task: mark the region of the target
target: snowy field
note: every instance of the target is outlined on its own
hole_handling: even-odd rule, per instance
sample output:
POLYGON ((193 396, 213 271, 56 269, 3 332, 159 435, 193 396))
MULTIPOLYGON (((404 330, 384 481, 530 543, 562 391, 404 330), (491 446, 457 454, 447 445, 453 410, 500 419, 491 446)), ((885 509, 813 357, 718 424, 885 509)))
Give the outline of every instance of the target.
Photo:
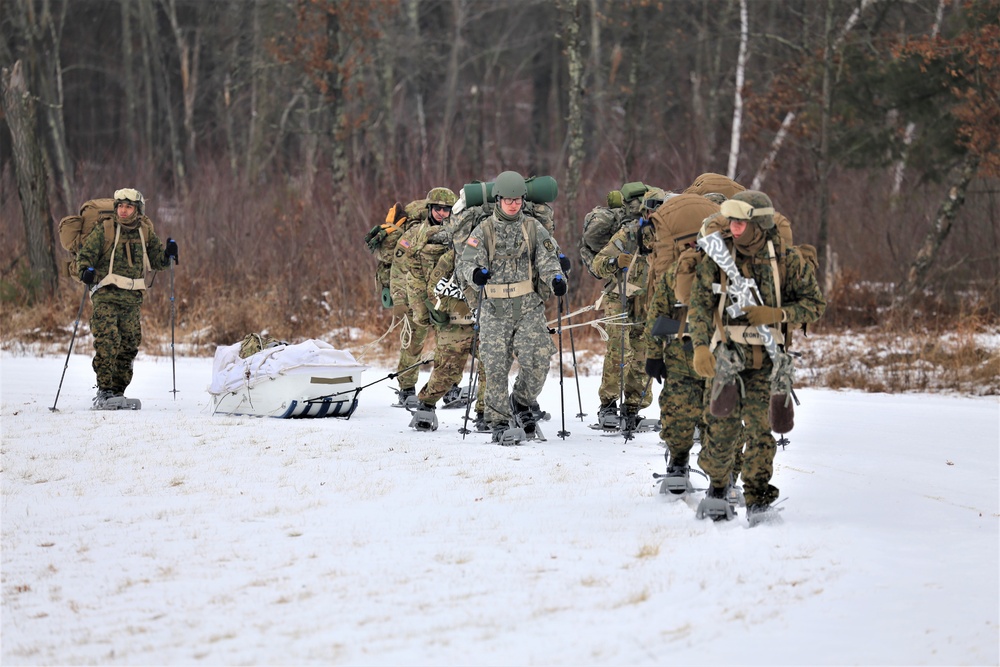
MULTIPOLYGON (((178 358, 174 399, 170 358, 140 356, 130 395, 144 401, 140 412, 91 412, 93 377, 88 356, 72 356, 56 412, 50 412, 66 357, 4 356, 0 360, 2 383, 2 664, 100 664, 601 665, 730 664, 997 665, 1000 661, 1000 454, 1000 406, 997 399, 802 390, 790 447, 778 453, 775 481, 786 498, 783 525, 747 528, 744 516, 722 525, 694 519, 695 498, 674 501, 660 494, 651 474, 666 467, 655 433, 628 442, 591 431, 579 419, 575 383, 565 383, 568 439, 559 439, 559 377, 553 373, 540 401, 554 418, 542 425, 549 441, 508 448, 488 444, 488 435, 459 436, 463 411, 439 410, 440 430, 421 434, 408 429, 409 414, 388 406, 394 399, 390 380, 365 389, 352 419, 284 420, 212 416, 206 388, 211 380, 212 359, 178 358)), ((580 379, 587 424, 595 419, 598 377, 580 379)), ((386 369, 369 369, 364 383, 386 376, 386 369)))

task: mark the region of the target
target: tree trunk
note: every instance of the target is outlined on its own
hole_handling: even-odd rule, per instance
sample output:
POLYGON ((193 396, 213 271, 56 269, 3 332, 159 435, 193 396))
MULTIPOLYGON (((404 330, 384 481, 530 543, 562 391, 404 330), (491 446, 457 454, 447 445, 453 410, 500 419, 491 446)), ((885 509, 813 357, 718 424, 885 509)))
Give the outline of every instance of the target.
POLYGON ((463 46, 462 31, 466 21, 466 0, 452 0, 453 18, 452 35, 446 73, 445 88, 446 93, 445 106, 439 137, 436 163, 439 169, 444 169, 450 164, 448 153, 457 106, 459 78, 459 56, 463 46))
POLYGON ((168 133, 167 139, 176 188, 181 192, 182 198, 186 199, 187 194, 186 171, 181 148, 181 144, 174 116, 169 74, 166 69, 165 59, 159 37, 153 0, 144 0, 140 4, 140 14, 145 32, 147 47, 151 56, 156 91, 160 101, 159 108, 167 125, 168 133))
POLYGON ((829 247, 829 173, 830 169, 829 150, 829 130, 831 114, 834 46, 832 42, 833 0, 827 0, 824 35, 825 41, 821 89, 820 134, 817 162, 819 218, 818 223, 817 248, 820 267, 818 278, 825 292, 831 293, 833 278, 829 259, 833 251, 829 247))
POLYGON ((51 213, 48 201, 47 182, 41 147, 37 139, 35 101, 28 91, 21 61, 16 61, 12 67, 3 69, 1 82, 3 109, 11 136, 16 176, 27 245, 29 268, 33 284, 47 296, 54 294, 58 281, 54 251, 54 239, 51 213))
POLYGON ((130 164, 136 164, 138 159, 137 104, 138 97, 137 92, 136 79, 133 68, 132 20, 130 8, 132 4, 131 0, 120 0, 121 9, 122 55, 124 71, 124 84, 125 100, 124 121, 127 157, 130 164))
MULTIPOLYGON (((194 110, 198 87, 201 29, 195 27, 190 43, 177 19, 176 0, 169 0, 166 9, 179 57, 181 88, 183 107, 183 125, 186 133, 185 152, 185 160, 188 165, 195 165, 197 134, 194 122, 194 110)), ((199 25, 197 10, 198 4, 191 6, 195 12, 195 25, 199 25)))
POLYGON ((926 284, 930 268, 934 262, 942 244, 950 232, 958 212, 964 203, 969 184, 976 174, 980 160, 979 156, 968 152, 962 163, 959 172, 957 181, 949 190, 948 195, 939 207, 936 217, 907 273, 906 279, 900 291, 904 299, 910 299, 917 295, 926 284))
POLYGON ((583 80, 583 63, 580 40, 580 14, 578 0, 567 0, 563 13, 563 38, 565 43, 568 65, 568 79, 569 113, 567 122, 568 138, 568 145, 566 187, 566 211, 569 216, 575 216, 576 204, 584 160, 583 118, 581 99, 583 80))
POLYGON ((736 70, 734 97, 734 107, 727 175, 731 179, 736 179, 740 145, 743 105, 742 91, 744 83, 746 64, 748 57, 748 12, 746 0, 740 0, 740 40, 736 70))
POLYGON ((329 117, 332 123, 331 132, 331 176, 335 195, 334 200, 334 208, 336 209, 340 200, 339 193, 347 182, 347 176, 350 166, 345 148, 348 138, 347 109, 343 97, 342 54, 340 17, 337 10, 327 12, 326 34, 327 46, 326 57, 330 65, 327 77, 327 96, 326 103, 329 110, 329 117))

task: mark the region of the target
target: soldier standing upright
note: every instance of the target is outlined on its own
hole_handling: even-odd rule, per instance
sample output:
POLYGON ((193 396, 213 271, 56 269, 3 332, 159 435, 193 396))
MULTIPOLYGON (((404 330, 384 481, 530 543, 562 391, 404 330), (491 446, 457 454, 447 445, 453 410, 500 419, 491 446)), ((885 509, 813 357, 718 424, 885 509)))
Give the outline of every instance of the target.
POLYGON ((781 325, 807 324, 819 319, 827 307, 818 285, 814 268, 795 247, 786 246, 777 231, 771 199, 759 191, 738 192, 720 206, 720 215, 727 219, 731 238, 724 239, 726 251, 733 257, 738 272, 756 282, 762 305, 746 307, 740 315, 733 316, 720 295, 727 287, 725 274, 710 256, 700 262, 692 289, 689 325, 694 350, 692 364, 701 377, 715 377, 718 368, 729 367, 740 390, 730 393, 732 404, 707 413, 707 438, 699 455, 699 465, 711 482, 698 514, 716 520, 732 518, 732 510, 716 511, 726 498, 738 449, 743 445, 743 422, 752 439, 746 443, 742 472, 748 519, 753 523, 756 515, 768 514, 780 491, 771 483, 776 446, 769 417, 773 361, 765 351, 757 327, 766 326, 781 346, 781 325))
POLYGON ((136 399, 125 399, 124 393, 133 378, 133 365, 142 339, 141 308, 146 287, 145 279, 151 271, 167 269, 170 261, 177 262, 178 248, 174 239, 168 239, 165 246, 154 232, 152 222, 144 215, 145 199, 135 188, 122 188, 114 193, 114 211, 112 220, 99 222, 85 240, 77 256, 77 268, 82 282, 92 286, 90 293, 93 306, 91 320, 95 354, 93 362, 98 390, 93 402, 93 409, 138 409, 142 404, 136 399))
POLYGON ((528 438, 536 433, 535 417, 530 408, 542 390, 548 372, 551 356, 556 350, 546 324, 544 301, 550 294, 563 295, 567 289, 554 241, 542 225, 536 219, 524 215, 522 208, 527 189, 524 178, 516 172, 506 170, 497 177, 492 190, 496 203, 492 215, 477 226, 466 241, 459 263, 459 271, 467 285, 475 285, 480 294, 480 351, 486 376, 485 406, 487 419, 492 428, 494 441, 506 444, 520 440, 515 428, 508 434, 512 418, 528 438), (512 391, 508 396, 508 377, 514 357, 521 366, 512 391))

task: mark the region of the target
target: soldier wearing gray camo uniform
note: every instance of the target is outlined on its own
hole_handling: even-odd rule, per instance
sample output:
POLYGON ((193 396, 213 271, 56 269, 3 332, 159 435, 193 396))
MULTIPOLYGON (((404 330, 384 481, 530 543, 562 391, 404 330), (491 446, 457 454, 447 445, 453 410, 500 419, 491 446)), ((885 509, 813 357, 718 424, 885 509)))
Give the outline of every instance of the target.
POLYGON ((549 369, 550 359, 556 350, 546 323, 544 300, 552 294, 565 294, 566 282, 562 275, 555 242, 539 221, 524 214, 522 210, 526 188, 524 178, 519 173, 507 171, 498 175, 492 191, 497 201, 493 213, 473 230, 463 248, 457 267, 464 282, 483 296, 480 317, 480 351, 486 376, 485 415, 493 431, 494 441, 499 441, 514 417, 530 438, 534 433, 534 416, 529 408, 542 391, 549 369), (518 360, 520 367, 512 392, 508 395, 508 379, 513 357, 518 360))

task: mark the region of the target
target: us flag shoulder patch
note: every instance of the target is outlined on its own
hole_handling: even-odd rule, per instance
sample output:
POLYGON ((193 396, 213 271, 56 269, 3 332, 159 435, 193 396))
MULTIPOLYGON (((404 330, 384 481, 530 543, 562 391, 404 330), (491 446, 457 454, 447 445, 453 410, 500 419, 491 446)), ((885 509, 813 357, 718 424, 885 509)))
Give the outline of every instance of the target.
POLYGON ((405 248, 410 249, 411 245, 410 241, 406 239, 400 239, 399 244, 405 248))
POLYGON ((470 236, 467 241, 467 244, 472 247, 477 248, 479 244, 479 240, 475 238, 470 236))

